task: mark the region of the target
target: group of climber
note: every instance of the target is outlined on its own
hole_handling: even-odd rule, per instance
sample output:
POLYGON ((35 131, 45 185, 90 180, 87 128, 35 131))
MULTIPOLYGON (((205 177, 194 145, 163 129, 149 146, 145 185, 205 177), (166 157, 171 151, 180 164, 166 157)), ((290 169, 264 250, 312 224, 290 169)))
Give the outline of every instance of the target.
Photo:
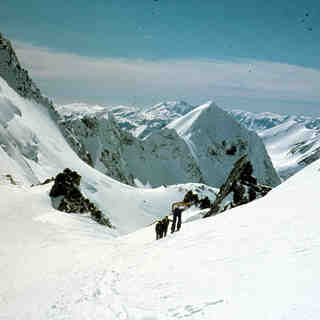
POLYGON ((180 230, 182 222, 181 215, 182 217, 182 212, 186 209, 190 207, 191 203, 181 202, 176 202, 172 204, 171 213, 172 211, 173 220, 170 220, 167 216, 161 220, 158 221, 155 226, 156 236, 156 240, 160 239, 164 237, 166 237, 168 231, 169 223, 172 222, 171 229, 171 233, 173 233, 180 230))

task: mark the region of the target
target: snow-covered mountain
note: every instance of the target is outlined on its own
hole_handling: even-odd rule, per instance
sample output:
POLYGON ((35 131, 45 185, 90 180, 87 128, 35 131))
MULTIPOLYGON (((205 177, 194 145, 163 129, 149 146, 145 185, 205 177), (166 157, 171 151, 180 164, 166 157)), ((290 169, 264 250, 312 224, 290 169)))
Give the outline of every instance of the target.
POLYGON ((307 165, 320 158, 320 118, 314 118, 306 116, 285 116, 269 113, 264 113, 258 114, 237 110, 233 110, 231 113, 235 118, 240 123, 250 130, 256 131, 263 140, 265 144, 274 166, 281 177, 285 179, 302 169, 307 165))
POLYGON ((158 179, 176 175, 173 179, 194 172, 184 166, 192 163, 203 170, 203 179, 210 179, 211 170, 219 180, 218 170, 228 171, 221 163, 231 164, 241 155, 247 152, 258 178, 271 183, 277 180, 261 142, 255 133, 246 130, 213 103, 208 103, 190 111, 141 141, 121 130, 114 117, 98 106, 89 109, 85 106, 61 107, 58 114, 50 101, 43 97, 15 59, 11 46, 1 39, 0 56, 5 62, 0 69, 0 217, 1 221, 0 244, 0 318, 8 320, 46 319, 51 320, 73 319, 148 320, 274 319, 318 319, 320 314, 318 299, 320 254, 318 187, 320 187, 320 160, 316 161, 274 189, 262 198, 207 219, 198 219, 208 212, 193 207, 183 212, 182 230, 156 241, 153 222, 170 212, 172 202, 181 201, 189 189, 214 200, 217 190, 202 184, 167 185, 156 188, 137 188, 121 183, 92 167, 108 168, 104 163, 130 172, 131 166, 140 174, 152 174, 158 179), (85 214, 68 214, 53 209, 49 194, 53 183, 37 184, 67 168, 78 172, 81 177, 80 191, 95 204, 110 220, 115 229, 97 224, 85 214), (145 160, 140 158, 140 150, 145 151, 145 160))
POLYGON ((188 145, 202 173, 204 179, 209 185, 220 186, 225 180, 228 174, 231 170, 235 161, 246 153, 254 168, 254 174, 261 183, 267 184, 273 186, 279 184, 279 178, 274 169, 261 139, 255 133, 244 128, 237 122, 226 112, 218 107, 212 102, 207 103, 198 107, 184 116, 175 120, 168 125, 168 128, 174 129, 185 141, 188 145))
MULTIPOLYGON (((122 184, 112 179, 113 177, 128 184, 157 186, 193 182, 205 182, 198 161, 190 151, 189 145, 175 130, 166 128, 154 133, 142 141, 120 129, 119 124, 107 110, 98 106, 88 108, 84 105, 55 108, 52 102, 44 97, 20 64, 9 42, 1 37, 0 54, 1 58, 0 79, 0 159, 1 163, 0 174, 3 179, 8 179, 18 185, 35 185, 63 171, 67 167, 79 173, 82 178, 80 187, 83 194, 104 213, 119 234, 127 233, 151 222, 157 217, 169 212, 170 203, 182 199, 184 195, 180 193, 170 196, 166 207, 150 209, 149 199, 141 189, 122 184), (116 195, 122 194, 122 202, 115 204, 111 213, 108 209, 108 205, 116 195), (130 202, 132 198, 136 200, 132 206, 130 219, 126 210, 125 202, 130 202)), ((176 107, 179 112, 187 112, 188 108, 176 107)), ((214 181, 214 171, 210 181, 214 181)), ((152 198, 153 191, 147 194, 152 198)))
POLYGON ((150 135, 151 133, 159 131, 172 121, 184 115, 195 108, 197 107, 182 101, 165 101, 157 104, 153 106, 142 109, 131 107, 121 106, 111 107, 110 110, 118 121, 121 128, 131 132, 135 136, 143 139, 150 135))
MULTIPOLYGON (((75 104, 62 106, 57 109, 62 119, 60 123, 70 144, 80 157, 95 168, 119 181, 133 185, 140 182, 145 185, 159 186, 163 184, 171 184, 191 182, 201 182, 218 188, 223 182, 232 168, 235 161, 245 154, 248 154, 249 159, 253 164, 254 172, 260 183, 275 186, 281 182, 273 168, 272 164, 261 140, 256 134, 242 127, 231 117, 231 116, 210 102, 196 108, 183 104, 171 104, 168 112, 168 104, 159 104, 149 111, 149 120, 159 124, 169 112, 172 118, 164 120, 166 124, 171 119, 177 119, 171 121, 167 127, 161 127, 150 129, 152 133, 143 139, 136 138, 129 132, 121 129, 114 117, 114 113, 108 107, 90 106, 83 104, 75 104), (187 114, 179 115, 177 111, 187 114), (190 112, 186 112, 191 108, 190 112)), ((119 107, 118 114, 122 111, 133 116, 132 108, 119 107)))
POLYGON ((148 137, 143 141, 133 136, 128 132, 121 129, 118 123, 109 109, 97 106, 89 106, 82 104, 65 105, 57 109, 61 117, 60 123, 70 144, 80 157, 90 165, 105 174, 124 183, 132 185, 145 185, 158 186, 170 184, 193 182, 204 182, 201 171, 190 152, 186 143, 174 130, 164 130, 158 131, 148 137))

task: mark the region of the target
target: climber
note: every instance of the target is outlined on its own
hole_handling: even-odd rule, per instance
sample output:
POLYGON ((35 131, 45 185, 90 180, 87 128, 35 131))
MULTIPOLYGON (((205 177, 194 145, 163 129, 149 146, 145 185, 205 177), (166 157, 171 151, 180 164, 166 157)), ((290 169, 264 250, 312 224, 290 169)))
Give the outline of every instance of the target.
POLYGON ((191 205, 189 203, 181 202, 177 202, 172 204, 172 208, 173 220, 171 228, 171 233, 175 232, 176 226, 178 232, 180 230, 182 221, 181 220, 181 213, 191 205), (177 222, 177 227, 176 225, 177 222))
POLYGON ((161 239, 163 236, 163 231, 164 231, 162 220, 160 220, 156 223, 155 227, 156 235, 156 240, 161 239))
POLYGON ((169 223, 171 220, 170 221, 167 215, 162 221, 163 231, 163 237, 166 237, 168 229, 169 223))

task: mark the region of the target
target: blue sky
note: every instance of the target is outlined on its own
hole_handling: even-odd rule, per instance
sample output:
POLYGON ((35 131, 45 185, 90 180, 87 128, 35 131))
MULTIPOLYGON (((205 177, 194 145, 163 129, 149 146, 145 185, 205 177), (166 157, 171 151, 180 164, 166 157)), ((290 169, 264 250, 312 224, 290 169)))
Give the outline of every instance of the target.
POLYGON ((59 103, 82 101, 92 103, 149 105, 164 100, 182 99, 195 104, 214 99, 223 108, 240 108, 248 111, 311 114, 320 116, 320 4, 315 0, 241 1, 148 0, 60 1, 32 1, 2 0, 0 6, 0 31, 12 41, 21 61, 29 70, 41 89, 59 103))

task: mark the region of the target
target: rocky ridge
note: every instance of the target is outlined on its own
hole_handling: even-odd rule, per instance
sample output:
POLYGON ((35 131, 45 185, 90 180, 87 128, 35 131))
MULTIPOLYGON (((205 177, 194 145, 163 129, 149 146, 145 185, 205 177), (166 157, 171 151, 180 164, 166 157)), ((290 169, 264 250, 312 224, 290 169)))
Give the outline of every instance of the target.
POLYGON ((248 159, 247 155, 245 155, 238 160, 237 160, 228 176, 226 180, 220 187, 215 200, 210 206, 210 209, 207 214, 203 217, 208 217, 247 203, 248 203, 264 196, 273 189, 271 187, 257 183, 257 179, 253 175, 253 169, 252 165, 248 159), (228 199, 232 198, 232 200, 228 199))
POLYGON ((47 107, 51 111, 54 116, 56 116, 56 113, 54 109, 53 102, 49 98, 44 96, 29 75, 28 71, 23 68, 22 67, 17 57, 10 41, 7 39, 0 33, 0 76, 4 78, 7 82, 10 87, 12 88, 21 96, 28 99, 32 99, 36 102, 47 107))

